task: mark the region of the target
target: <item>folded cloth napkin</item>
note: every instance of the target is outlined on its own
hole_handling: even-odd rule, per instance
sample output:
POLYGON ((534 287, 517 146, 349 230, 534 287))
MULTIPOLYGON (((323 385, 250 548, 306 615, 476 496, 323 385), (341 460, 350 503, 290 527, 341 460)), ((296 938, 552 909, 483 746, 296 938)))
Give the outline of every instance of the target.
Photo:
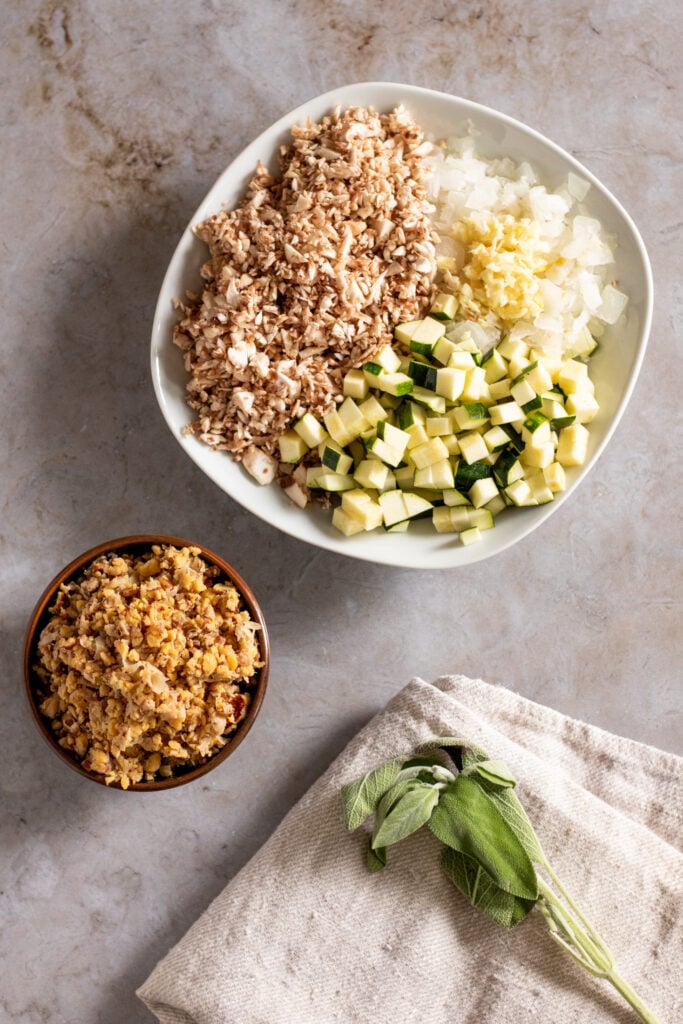
POLYGON ((589 975, 551 940, 538 910, 509 932, 472 908, 440 871, 436 841, 425 829, 390 849, 387 869, 377 875, 366 872, 366 835, 344 831, 340 787, 386 760, 436 736, 461 735, 508 763, 518 780, 518 792, 554 869, 611 948, 621 972, 664 1024, 683 1021, 682 971, 683 947, 682 759, 590 726, 484 682, 459 676, 439 678, 433 685, 415 678, 364 728, 283 821, 271 838, 157 967, 138 993, 163 1024, 327 1024, 335 1021, 362 1024, 485 1024, 630 1022, 637 1018, 608 984, 589 975))

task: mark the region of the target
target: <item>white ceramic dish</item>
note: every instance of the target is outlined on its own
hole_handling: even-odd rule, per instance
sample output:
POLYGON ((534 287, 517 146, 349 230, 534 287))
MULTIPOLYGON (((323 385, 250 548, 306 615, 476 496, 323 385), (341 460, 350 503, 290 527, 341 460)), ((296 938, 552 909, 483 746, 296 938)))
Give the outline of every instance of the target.
POLYGON ((437 569, 464 566, 501 552, 533 532, 569 498, 593 466, 612 435, 631 395, 644 354, 651 322, 652 280, 648 257, 636 227, 620 204, 596 178, 566 152, 523 124, 483 106, 456 97, 406 85, 389 83, 358 83, 325 93, 287 114, 257 138, 231 163, 205 197, 181 238, 165 275, 154 318, 151 348, 152 375, 158 402, 170 429, 186 453, 224 491, 250 511, 282 531, 308 543, 355 558, 396 566, 437 569), (290 504, 278 486, 260 487, 227 453, 217 452, 182 431, 192 417, 184 398, 186 377, 180 351, 170 342, 176 317, 171 300, 199 287, 199 269, 206 257, 206 247, 193 236, 192 227, 224 205, 234 206, 240 199, 259 159, 274 169, 277 147, 288 139, 291 125, 308 117, 316 121, 336 105, 369 105, 384 112, 399 103, 405 104, 426 131, 438 137, 463 134, 471 124, 478 134, 477 145, 483 156, 508 156, 517 161, 526 160, 533 164, 548 187, 558 187, 572 170, 592 183, 585 205, 617 240, 617 273, 620 288, 629 294, 626 324, 619 327, 618 337, 608 329, 590 365, 601 409, 592 426, 587 464, 569 474, 569 487, 551 503, 534 508, 509 510, 497 517, 495 529, 486 532, 479 543, 463 548, 454 535, 434 533, 429 523, 414 523, 408 534, 385 534, 382 530, 346 538, 331 526, 329 514, 317 509, 301 510, 290 504))

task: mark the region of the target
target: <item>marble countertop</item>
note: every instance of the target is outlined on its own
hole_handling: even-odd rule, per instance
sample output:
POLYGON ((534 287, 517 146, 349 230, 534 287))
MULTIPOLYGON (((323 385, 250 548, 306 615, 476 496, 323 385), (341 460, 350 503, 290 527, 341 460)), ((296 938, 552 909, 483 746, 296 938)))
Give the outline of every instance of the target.
POLYGON ((0 868, 0 1018, 13 1024, 143 1024, 152 1020, 133 991, 364 722, 415 673, 429 679, 452 670, 479 676, 613 731, 683 754, 680 669, 680 438, 681 211, 682 10, 638 0, 593 5, 581 2, 395 2, 299 0, 99 3, 95 0, 20 0, 0 13, 5 52, 1 80, 3 333, 2 340, 2 666, 0 868), (631 403, 605 455, 580 489, 529 541, 464 571, 434 573, 377 567, 310 548, 273 530, 228 499, 181 453, 158 412, 148 373, 149 332, 156 296, 176 239, 217 174, 254 135, 305 99, 346 82, 384 79, 441 89, 493 106, 547 134, 592 169, 626 206, 640 228, 653 263, 657 304, 649 348, 631 403), (274 646, 268 699, 247 742, 207 780, 163 794, 130 795, 89 785, 56 761, 31 723, 22 693, 21 647, 30 609, 47 581, 72 557, 107 537, 155 531, 191 537, 224 554, 250 582, 263 605, 274 646))

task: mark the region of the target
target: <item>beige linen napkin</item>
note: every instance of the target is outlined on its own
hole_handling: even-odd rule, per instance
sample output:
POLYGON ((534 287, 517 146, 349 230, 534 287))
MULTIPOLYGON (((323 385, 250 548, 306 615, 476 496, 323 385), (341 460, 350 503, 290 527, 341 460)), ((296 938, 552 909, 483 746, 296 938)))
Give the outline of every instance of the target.
POLYGON ((365 868, 365 834, 344 832, 339 788, 385 760, 437 735, 462 735, 508 763, 518 779, 518 792, 554 868, 613 950, 622 973, 665 1024, 683 1021, 683 858, 680 852, 683 760, 571 719, 501 688, 457 675, 428 683, 414 678, 358 735, 284 820, 275 833, 154 971, 138 993, 163 1024, 371 1024, 487 1024, 632 1022, 636 1017, 607 984, 591 977, 551 941, 538 910, 509 933, 472 908, 439 871, 437 842, 425 830, 390 849, 388 868, 371 876, 365 868))

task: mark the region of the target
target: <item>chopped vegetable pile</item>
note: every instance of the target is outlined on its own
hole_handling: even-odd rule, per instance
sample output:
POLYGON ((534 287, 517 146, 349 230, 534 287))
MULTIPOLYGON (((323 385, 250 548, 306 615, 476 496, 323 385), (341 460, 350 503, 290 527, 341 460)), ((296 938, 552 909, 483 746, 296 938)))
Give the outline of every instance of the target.
MULTIPOLYGON (((452 341, 454 299, 445 293, 438 296, 429 317, 397 326, 394 345, 385 347, 372 362, 345 374, 343 403, 319 421, 307 413, 280 440, 280 456, 284 463, 300 463, 286 492, 303 507, 317 491, 341 495, 341 504, 334 508, 332 522, 346 536, 382 527, 391 532, 405 531, 413 519, 430 519, 438 533, 458 533, 463 545, 479 540, 481 531, 493 528, 495 516, 508 506, 533 506, 549 502, 566 487, 565 468, 582 465, 587 457, 588 424, 599 410, 586 363, 576 358, 552 358, 506 338, 483 357, 469 336, 458 331, 459 341, 452 341)), ((574 354, 586 357, 595 348, 595 342, 587 331, 574 354)))

